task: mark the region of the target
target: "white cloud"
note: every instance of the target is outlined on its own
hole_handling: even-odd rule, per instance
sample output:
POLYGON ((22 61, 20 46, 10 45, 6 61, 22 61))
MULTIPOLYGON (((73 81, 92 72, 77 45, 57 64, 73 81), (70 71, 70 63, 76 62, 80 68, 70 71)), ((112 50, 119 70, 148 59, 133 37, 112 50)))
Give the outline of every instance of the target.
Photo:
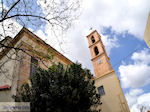
MULTIPOLYGON (((130 31, 128 32, 135 35, 138 37, 142 37, 143 35, 144 29, 146 22, 147 17, 150 10, 150 1, 148 0, 98 0, 84 0, 83 4, 84 6, 84 11, 80 20, 78 21, 82 21, 85 26, 91 27, 93 27, 97 29, 101 29, 104 25, 105 26, 109 27, 110 26, 117 32, 123 33, 125 31, 130 31)), ((86 28, 88 27, 84 27, 86 28)))
POLYGON ((142 64, 143 65, 138 64, 134 64, 132 65, 121 65, 119 68, 119 70, 121 78, 122 83, 124 88, 133 87, 138 87, 143 86, 149 83, 150 83, 150 76, 149 72, 150 70, 150 66, 142 64))
POLYGON ((13 37, 21 30, 22 26, 19 24, 13 19, 11 19, 3 21, 3 23, 0 23, 0 35, 1 33, 0 38, 1 39, 2 39, 7 36, 13 37))
POLYGON ((130 107, 131 108, 137 101, 137 97, 143 93, 144 91, 141 89, 133 89, 131 90, 127 93, 125 95, 127 100, 130 107))
MULTIPOLYGON (((7 19, 2 22, 0 22, 0 40, 4 39, 7 35, 8 36, 12 37, 16 36, 19 31, 20 31, 22 27, 15 19, 11 18, 9 19, 7 19)), ((6 11, 7 10, 9 9, 4 3, 3 6, 6 11)), ((2 10, 2 8, 0 8, 0 13, 2 10)), ((0 5, 2 6, 1 2, 0 5)))
POLYGON ((150 62, 150 53, 148 49, 145 49, 140 52, 135 52, 132 56, 131 58, 137 62, 138 63, 149 64, 150 62))
POLYGON ((150 51, 149 53, 148 49, 143 49, 143 50, 139 52, 135 52, 131 57, 132 60, 134 61, 133 64, 125 65, 121 65, 119 68, 120 76, 122 84, 124 88, 133 87, 133 88, 136 87, 140 87, 150 83, 150 72, 149 74, 150 68, 149 64, 150 62, 150 51))
POLYGON ((150 93, 143 93, 145 92, 141 89, 132 89, 127 93, 125 95, 127 100, 130 107, 131 112, 141 112, 140 109, 142 106, 147 107, 145 108, 145 112, 148 112, 146 110, 149 110, 150 108, 150 99, 149 101, 150 97, 150 93))
POLYGON ((118 42, 118 39, 115 37, 110 38, 108 35, 100 35, 102 36, 102 40, 105 46, 106 50, 108 54, 108 56, 113 48, 118 48, 120 46, 118 42))

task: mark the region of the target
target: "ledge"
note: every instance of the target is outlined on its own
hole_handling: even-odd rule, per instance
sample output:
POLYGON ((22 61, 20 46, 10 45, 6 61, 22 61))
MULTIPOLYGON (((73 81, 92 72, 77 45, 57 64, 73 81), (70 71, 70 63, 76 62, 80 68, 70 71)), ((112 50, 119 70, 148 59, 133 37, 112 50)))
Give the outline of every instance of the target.
POLYGON ((4 86, 0 86, 0 91, 4 90, 8 90, 12 87, 8 85, 2 85, 4 86))
POLYGON ((105 53, 103 52, 99 54, 95 57, 90 60, 92 61, 97 58, 101 56, 101 55, 105 53))
POLYGON ((102 75, 98 77, 94 77, 94 80, 96 80, 105 76, 110 74, 111 73, 115 72, 116 71, 113 70, 109 71, 104 74, 102 74, 102 75))

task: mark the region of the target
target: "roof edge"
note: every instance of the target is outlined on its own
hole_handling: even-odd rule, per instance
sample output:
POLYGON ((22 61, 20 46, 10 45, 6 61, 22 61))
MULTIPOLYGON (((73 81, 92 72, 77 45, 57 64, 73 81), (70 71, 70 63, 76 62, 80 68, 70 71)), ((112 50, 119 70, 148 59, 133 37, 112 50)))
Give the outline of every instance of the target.
MULTIPOLYGON (((43 40, 35 34, 28 29, 24 27, 23 27, 18 33, 12 40, 11 44, 14 46, 20 39, 19 36, 24 32, 28 33, 28 34, 33 36, 37 38, 41 43, 42 44, 46 45, 46 46, 51 48, 52 50, 60 56, 61 56, 65 59, 71 63, 75 63, 73 62, 65 56, 58 51, 48 44, 43 40)), ((10 49, 7 49, 7 53, 8 53, 10 49)), ((4 55, 0 57, 0 59, 3 58, 4 55)), ((4 52, 4 54, 5 54, 5 53, 4 52)))
POLYGON ((95 32, 97 32, 97 30, 95 30, 93 31, 85 37, 87 37, 87 38, 95 32))

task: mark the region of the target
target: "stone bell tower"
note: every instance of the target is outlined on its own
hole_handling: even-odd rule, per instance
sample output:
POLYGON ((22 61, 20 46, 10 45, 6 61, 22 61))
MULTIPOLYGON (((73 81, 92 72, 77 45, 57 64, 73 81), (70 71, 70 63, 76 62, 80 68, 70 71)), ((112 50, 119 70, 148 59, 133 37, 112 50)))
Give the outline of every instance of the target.
POLYGON ((107 55, 105 48, 102 42, 101 37, 96 30, 94 31, 87 36, 88 41, 89 45, 89 47, 92 59, 91 60, 93 64, 94 70, 96 77, 100 77, 110 72, 114 71, 109 61, 110 60, 108 56, 107 55))
POLYGON ((97 87, 97 91, 101 96, 102 105, 100 105, 102 112, 130 112, 129 108, 127 103, 123 92, 121 87, 120 82, 116 74, 111 65, 109 57, 108 57, 104 46, 102 42, 101 37, 96 30, 92 32, 87 36, 87 37, 89 45, 89 49, 91 54, 91 59, 93 66, 95 74, 94 81, 95 79, 95 86, 97 87))

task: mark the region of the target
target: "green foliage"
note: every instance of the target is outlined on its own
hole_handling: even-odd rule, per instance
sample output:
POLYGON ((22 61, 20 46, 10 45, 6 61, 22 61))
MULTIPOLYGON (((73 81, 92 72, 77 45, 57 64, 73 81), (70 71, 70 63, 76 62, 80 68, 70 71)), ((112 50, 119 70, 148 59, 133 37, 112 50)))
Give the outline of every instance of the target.
POLYGON ((31 84, 24 84, 18 92, 18 96, 15 96, 16 101, 22 101, 31 102, 31 111, 34 112, 98 112, 98 110, 95 110, 96 106, 101 104, 100 103, 100 97, 96 92, 96 88, 94 85, 94 80, 92 80, 92 75, 89 70, 85 69, 82 69, 81 65, 79 64, 73 64, 67 67, 65 67, 61 64, 57 64, 59 65, 54 65, 49 68, 48 70, 44 70, 39 68, 36 74, 31 77, 31 84), (92 105, 92 110, 91 108, 92 105))

